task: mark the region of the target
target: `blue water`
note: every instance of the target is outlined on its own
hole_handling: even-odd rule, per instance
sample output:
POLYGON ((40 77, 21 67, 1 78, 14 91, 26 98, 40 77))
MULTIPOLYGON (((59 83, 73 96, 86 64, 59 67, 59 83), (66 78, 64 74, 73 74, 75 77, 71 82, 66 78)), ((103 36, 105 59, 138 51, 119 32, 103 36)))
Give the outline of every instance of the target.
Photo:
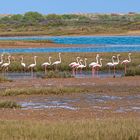
POLYGON ((56 37, 40 36, 31 36, 29 37, 0 37, 0 40, 43 40, 48 39, 52 40, 56 43, 63 44, 86 44, 86 46, 84 48, 83 46, 79 47, 59 48, 46 48, 46 46, 43 47, 45 48, 41 48, 17 49, 0 49, 0 52, 19 53, 24 53, 43 52, 140 52, 140 36, 99 36, 77 36, 69 37, 65 36, 61 37, 55 36, 56 37))

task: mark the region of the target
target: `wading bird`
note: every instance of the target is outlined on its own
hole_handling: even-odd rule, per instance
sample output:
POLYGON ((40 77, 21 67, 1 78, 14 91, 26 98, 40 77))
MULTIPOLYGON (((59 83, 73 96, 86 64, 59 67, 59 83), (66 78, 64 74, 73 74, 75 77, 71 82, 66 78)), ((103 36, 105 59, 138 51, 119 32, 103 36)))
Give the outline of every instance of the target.
MULTIPOLYGON (((82 69, 85 68, 86 68, 87 64, 87 59, 86 57, 84 61, 86 63, 84 64, 83 65, 80 61, 80 65, 76 68, 79 69, 80 69, 80 73, 82 74, 82 69)), ((82 61, 83 61, 83 60, 82 59, 82 61)))
POLYGON ((109 62, 105 65, 109 67, 109 74, 110 72, 110 68, 113 67, 114 67, 114 59, 117 57, 113 56, 112 57, 112 62, 109 62))
POLYGON ((33 70, 36 66, 37 65, 36 60, 37 56, 34 56, 34 63, 29 65, 28 68, 29 69, 31 69, 31 74, 33 77, 33 70))
POLYGON ((26 65, 23 61, 23 56, 21 56, 21 65, 24 71, 25 71, 26 65))
POLYGON ((89 65, 89 67, 92 67, 92 76, 94 76, 95 70, 92 66, 98 64, 99 62, 99 54, 97 54, 96 57, 96 62, 91 62, 89 65))
POLYGON ((104 59, 100 58, 100 65, 99 63, 92 66, 92 68, 97 70, 97 77, 98 75, 98 69, 102 67, 102 60, 104 59))
POLYGON ((130 52, 128 55, 128 59, 124 60, 123 60, 121 64, 124 64, 124 72, 126 75, 127 68, 127 66, 126 68, 127 64, 131 62, 131 56, 130 58, 131 54, 130 52))
POLYGON ((45 62, 40 66, 45 67, 45 75, 47 71, 47 66, 50 66, 51 64, 51 57, 52 59, 51 55, 49 58, 49 62, 45 62))
POLYGON ((59 53, 59 60, 54 62, 54 63, 51 64, 56 66, 55 69, 57 70, 57 65, 60 64, 61 64, 61 53, 59 53))
POLYGON ((72 74, 75 75, 75 67, 72 67, 77 64, 78 64, 80 57, 76 57, 76 61, 78 62, 72 62, 68 65, 72 68, 72 74))

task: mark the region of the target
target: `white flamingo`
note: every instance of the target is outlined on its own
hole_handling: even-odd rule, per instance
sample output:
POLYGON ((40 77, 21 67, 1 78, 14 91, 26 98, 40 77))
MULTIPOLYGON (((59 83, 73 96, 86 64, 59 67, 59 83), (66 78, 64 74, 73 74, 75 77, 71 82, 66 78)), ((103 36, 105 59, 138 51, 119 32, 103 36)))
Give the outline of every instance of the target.
POLYGON ((102 67, 102 60, 104 59, 100 58, 100 63, 101 64, 97 63, 91 67, 94 69, 97 69, 97 77, 98 75, 98 69, 102 67))
POLYGON ((80 57, 76 57, 76 61, 78 62, 72 62, 68 65, 72 68, 72 74, 75 75, 75 68, 73 66, 77 64, 79 61, 80 57))
POLYGON ((40 66, 45 67, 45 75, 47 71, 47 66, 50 66, 51 64, 51 57, 52 59, 51 55, 49 58, 49 62, 45 62, 40 66))
MULTIPOLYGON (((80 67, 81 71, 80 73, 82 73, 82 69, 85 68, 86 68, 87 64, 87 58, 85 58, 84 62, 85 60, 85 64, 82 64, 80 61, 81 64, 76 68, 79 69, 80 67)), ((81 61, 83 61, 82 59, 81 61)))
POLYGON ((23 56, 21 56, 21 65, 23 68, 25 72, 26 65, 23 61, 23 56))
POLYGON ((61 64, 61 53, 59 53, 59 60, 54 62, 54 63, 51 64, 56 66, 56 71, 57 69, 57 65, 60 64, 61 64))
POLYGON ((31 69, 31 73, 33 76, 33 70, 36 66, 37 64, 36 60, 37 56, 34 56, 34 63, 29 65, 28 68, 29 69, 31 69))
POLYGON ((126 65, 131 62, 131 56, 130 58, 131 54, 130 52, 128 55, 128 59, 124 60, 123 60, 121 64, 124 64, 125 68, 124 66, 124 69, 125 75, 127 70, 126 65))
POLYGON ((110 72, 110 68, 113 67, 114 67, 114 59, 117 57, 113 56, 112 57, 112 62, 109 62, 105 65, 109 67, 109 74, 110 72))
POLYGON ((11 62, 10 60, 11 56, 9 54, 8 58, 8 62, 7 63, 3 63, 1 66, 2 70, 3 68, 5 72, 7 71, 8 73, 9 66, 11 62))
POLYGON ((98 64, 99 62, 99 54, 97 54, 96 57, 96 62, 91 62, 89 65, 89 67, 92 67, 92 76, 94 76, 95 70, 92 66, 98 64))

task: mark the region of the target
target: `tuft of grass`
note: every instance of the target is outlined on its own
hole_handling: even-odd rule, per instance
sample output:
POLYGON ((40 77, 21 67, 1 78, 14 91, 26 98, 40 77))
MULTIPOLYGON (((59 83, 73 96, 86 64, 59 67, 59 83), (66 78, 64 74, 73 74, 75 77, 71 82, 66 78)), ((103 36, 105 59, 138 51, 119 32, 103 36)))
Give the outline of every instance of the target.
POLYGON ((25 89, 27 88, 19 89, 20 88, 14 89, 7 89, 3 91, 0 92, 0 95, 5 96, 10 96, 25 95, 49 95, 51 94, 56 95, 60 95, 74 93, 85 93, 89 91, 86 89, 81 88, 69 87, 49 87, 47 88, 31 88, 25 89))
POLYGON ((32 140, 83 140, 138 140, 140 135, 140 124, 139 126, 140 121, 137 119, 106 119, 104 120, 89 120, 73 121, 49 123, 34 122, 24 121, 0 121, 0 139, 3 140, 32 140))
POLYGON ((21 106, 15 102, 13 101, 0 101, 0 108, 21 108, 21 106))
POLYGON ((135 67, 137 68, 132 68, 128 69, 126 74, 124 75, 127 76, 133 76, 140 75, 140 67, 135 67))

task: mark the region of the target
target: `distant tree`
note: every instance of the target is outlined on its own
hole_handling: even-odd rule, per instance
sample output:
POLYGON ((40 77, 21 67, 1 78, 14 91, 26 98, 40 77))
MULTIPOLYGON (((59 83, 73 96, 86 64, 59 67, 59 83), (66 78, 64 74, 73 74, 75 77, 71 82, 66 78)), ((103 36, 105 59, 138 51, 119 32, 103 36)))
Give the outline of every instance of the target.
POLYGON ((35 24, 40 22, 44 20, 44 16, 41 14, 37 12, 28 12, 26 13, 25 13, 23 18, 23 22, 30 24, 35 24))

